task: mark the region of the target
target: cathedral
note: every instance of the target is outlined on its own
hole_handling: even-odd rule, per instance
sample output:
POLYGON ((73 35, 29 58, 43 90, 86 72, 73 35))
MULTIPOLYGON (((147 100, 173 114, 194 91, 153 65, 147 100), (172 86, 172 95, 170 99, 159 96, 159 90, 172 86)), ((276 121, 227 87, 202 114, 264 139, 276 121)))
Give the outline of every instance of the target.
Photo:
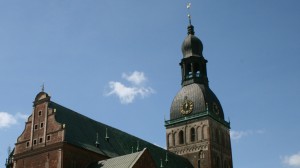
POLYGON ((6 168, 130 168, 156 168, 160 167, 173 168, 233 168, 230 135, 230 123, 224 119, 224 113, 220 102, 209 86, 206 66, 207 62, 202 53, 203 49, 203 45, 200 39, 195 36, 194 28, 190 21, 188 28, 188 35, 184 40, 181 48, 183 56, 180 62, 181 72, 181 88, 173 100, 170 109, 170 119, 165 121, 166 133, 166 150, 144 140, 117 129, 94 120, 52 101, 50 96, 43 90, 36 95, 33 104, 33 110, 25 124, 24 130, 17 139, 13 150, 6 161, 6 168))

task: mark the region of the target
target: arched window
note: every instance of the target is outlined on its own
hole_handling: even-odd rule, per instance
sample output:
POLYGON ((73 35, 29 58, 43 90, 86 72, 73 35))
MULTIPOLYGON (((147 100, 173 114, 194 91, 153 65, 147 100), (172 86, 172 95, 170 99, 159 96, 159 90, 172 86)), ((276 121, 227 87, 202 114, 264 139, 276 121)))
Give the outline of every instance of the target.
POLYGON ((194 142, 195 140, 196 135, 195 134, 195 128, 191 128, 190 131, 190 138, 191 142, 194 142))
POLYGON ((194 69, 193 67, 195 75, 196 77, 200 77, 201 76, 200 71, 200 69, 199 64, 195 63, 197 64, 194 64, 194 69))
POLYGON ((203 151, 201 150, 199 153, 198 159, 199 158, 200 159, 204 159, 205 157, 205 155, 203 151))
POLYGON ((205 157, 205 155, 203 151, 201 150, 198 155, 198 159, 204 159, 205 157))
POLYGON ((179 133, 179 138, 178 136, 179 140, 179 144, 183 144, 184 142, 184 138, 182 129, 179 133))
POLYGON ((188 65, 187 63, 185 67, 187 68, 185 69, 186 77, 187 79, 192 77, 192 73, 191 64, 189 63, 188 65))

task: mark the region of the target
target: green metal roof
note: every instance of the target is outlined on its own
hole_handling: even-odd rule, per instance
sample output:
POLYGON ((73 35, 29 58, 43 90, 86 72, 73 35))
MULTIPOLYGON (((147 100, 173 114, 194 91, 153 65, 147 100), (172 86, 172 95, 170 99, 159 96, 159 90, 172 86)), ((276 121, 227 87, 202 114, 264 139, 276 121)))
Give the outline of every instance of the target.
POLYGON ((215 113, 208 111, 210 110, 206 110, 199 113, 197 113, 190 115, 185 116, 175 119, 171 120, 167 120, 165 121, 165 125, 166 127, 174 125, 180 123, 195 119, 201 118, 209 116, 215 120, 216 121, 222 124, 228 128, 230 128, 230 122, 228 122, 221 118, 217 116, 216 115, 215 113))
POLYGON ((96 121, 62 106, 54 102, 50 101, 49 103, 49 107, 55 109, 55 117, 56 121, 62 124, 65 124, 65 142, 86 149, 109 157, 110 158, 130 154, 134 151, 131 150, 137 151, 137 147, 140 150, 144 148, 148 149, 157 167, 160 167, 161 163, 161 159, 165 160, 167 154, 168 158, 168 162, 163 162, 169 167, 176 167, 187 168, 192 167, 188 160, 182 157, 172 153, 166 150, 148 142, 127 133, 112 127, 96 121), (99 147, 96 147, 95 142, 97 133, 98 135, 98 139, 99 147), (106 139, 106 128, 109 140, 106 139))
POLYGON ((133 166, 137 161, 145 150, 146 148, 143 151, 137 152, 130 154, 117 157, 105 160, 100 161, 96 164, 92 165, 94 166, 89 166, 89 168, 128 168, 133 166))

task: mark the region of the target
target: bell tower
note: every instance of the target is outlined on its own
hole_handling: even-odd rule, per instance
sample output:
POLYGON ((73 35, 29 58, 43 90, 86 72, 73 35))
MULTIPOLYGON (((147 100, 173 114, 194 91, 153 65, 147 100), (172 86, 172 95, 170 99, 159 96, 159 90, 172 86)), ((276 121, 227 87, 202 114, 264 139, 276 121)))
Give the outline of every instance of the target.
POLYGON ((222 107, 217 97, 209 87, 208 81, 207 68, 206 66, 207 62, 202 53, 203 49, 203 45, 200 39, 195 36, 194 27, 191 23, 191 18, 189 14, 189 21, 187 36, 183 42, 182 47, 182 51, 183 57, 180 63, 182 79, 181 84, 182 87, 173 100, 170 111, 170 120, 165 121, 167 149, 170 151, 187 158, 192 163, 195 168, 232 168, 232 157, 230 135, 230 122, 225 121, 222 107))

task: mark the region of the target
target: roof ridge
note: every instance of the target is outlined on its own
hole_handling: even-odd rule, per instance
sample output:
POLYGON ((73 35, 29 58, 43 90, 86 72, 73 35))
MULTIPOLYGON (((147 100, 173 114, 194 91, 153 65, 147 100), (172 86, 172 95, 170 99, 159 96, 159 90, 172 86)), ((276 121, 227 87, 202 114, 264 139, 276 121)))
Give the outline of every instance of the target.
MULTIPOLYGON (((189 163, 187 159, 172 153, 164 148, 154 144, 149 141, 143 139, 114 127, 108 125, 96 120, 83 115, 70 109, 51 101, 50 108, 57 108, 55 115, 55 120, 60 123, 66 124, 65 138, 65 142, 90 151, 101 154, 110 158, 114 158, 120 156, 126 155, 130 155, 132 148, 138 140, 140 148, 147 148, 157 167, 160 165, 160 157, 164 156, 166 152, 170 154, 170 160, 173 160, 174 163, 170 162, 168 163, 172 165, 189 163), (98 149, 95 144, 96 137, 96 133, 99 133, 100 139, 100 146, 98 149), (104 138, 106 133, 105 128, 107 128, 109 133, 110 138, 108 141, 104 138)), ((141 152, 135 155, 139 155, 140 156, 131 155, 133 157, 139 157, 145 152, 141 152)))
POLYGON ((132 168, 134 165, 142 155, 144 153, 147 148, 144 148, 143 150, 139 152, 139 153, 133 161, 130 166, 130 168, 132 168))

